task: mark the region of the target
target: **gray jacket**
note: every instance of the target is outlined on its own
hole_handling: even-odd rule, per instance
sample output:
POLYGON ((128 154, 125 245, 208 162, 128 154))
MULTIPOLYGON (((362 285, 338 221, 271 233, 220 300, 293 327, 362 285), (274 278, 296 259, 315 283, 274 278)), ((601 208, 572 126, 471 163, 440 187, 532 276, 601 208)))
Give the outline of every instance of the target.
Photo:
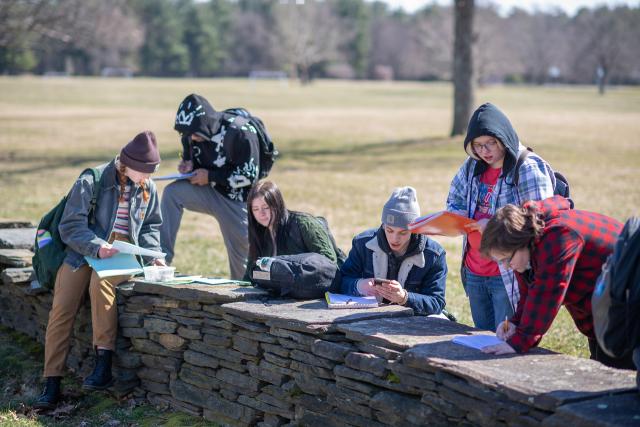
MULTIPOLYGON (((94 181, 92 173, 85 173, 78 178, 70 191, 64 211, 59 226, 59 231, 63 242, 67 245, 65 262, 75 270, 86 263, 84 256, 96 257, 101 246, 106 243, 112 231, 116 216, 120 194, 120 187, 117 177, 115 160, 97 167, 102 173, 100 194, 97 201, 95 224, 89 224, 88 215, 94 187, 94 181)), ((149 201, 144 201, 141 188, 136 185, 132 185, 132 193, 130 201, 129 227, 130 237, 132 243, 148 249, 160 251, 160 239, 159 228, 162 222, 158 197, 155 182, 148 180, 149 201)))

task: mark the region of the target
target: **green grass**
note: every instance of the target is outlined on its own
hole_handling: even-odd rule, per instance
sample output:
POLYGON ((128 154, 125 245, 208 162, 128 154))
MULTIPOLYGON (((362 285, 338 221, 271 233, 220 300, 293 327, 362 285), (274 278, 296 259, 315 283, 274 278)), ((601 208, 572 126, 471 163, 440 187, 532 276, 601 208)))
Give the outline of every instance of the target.
POLYGON ((98 427, 107 425, 124 427, 129 426, 151 427, 156 426, 172 427, 183 426, 213 426, 217 425, 198 418, 171 411, 161 411, 133 399, 117 400, 103 393, 94 393, 86 394, 81 391, 80 383, 76 378, 66 377, 63 382, 64 399, 54 411, 44 414, 35 411, 30 407, 42 390, 41 383, 43 348, 28 337, 0 326, 0 427, 27 427, 48 426, 52 427, 73 426, 98 427))
MULTIPOLYGON (((352 236, 365 228, 378 226, 381 208, 394 186, 411 185, 417 189, 423 213, 443 209, 451 178, 465 158, 461 137, 449 138, 452 112, 452 90, 449 84, 319 81, 309 86, 240 80, 103 79, 95 78, 52 79, 1 77, 0 86, 0 217, 36 220, 66 192, 81 169, 109 160, 139 131, 150 128, 157 134, 163 159, 159 174, 175 171, 180 143, 172 127, 176 106, 187 93, 196 92, 206 96, 217 109, 243 105, 263 119, 282 154, 269 177, 280 185, 289 207, 326 216, 340 246, 348 251, 352 236)), ((508 114, 524 144, 529 145, 569 178, 577 208, 600 211, 621 220, 638 213, 640 202, 640 143, 640 88, 614 88, 600 97, 594 87, 516 87, 488 86, 477 90, 476 101, 495 103, 508 114)), ((179 234, 174 263, 182 273, 228 275, 226 254, 215 219, 187 212, 179 234)), ((439 239, 447 249, 450 274, 447 284, 447 307, 464 323, 471 324, 468 302, 461 287, 459 273, 461 243, 459 239, 439 239)), ((564 309, 541 344, 554 350, 580 356, 587 356, 586 341, 578 332, 564 309)))

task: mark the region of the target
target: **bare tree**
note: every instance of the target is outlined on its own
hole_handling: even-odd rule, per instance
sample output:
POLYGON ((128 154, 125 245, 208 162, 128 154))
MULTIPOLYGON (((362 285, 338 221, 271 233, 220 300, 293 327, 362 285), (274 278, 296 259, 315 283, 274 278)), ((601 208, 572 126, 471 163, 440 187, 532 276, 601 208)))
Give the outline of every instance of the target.
POLYGON ((454 43, 453 73, 454 93, 454 119, 451 134, 451 136, 463 134, 465 132, 474 102, 473 61, 473 49, 474 35, 473 31, 474 11, 474 0, 455 0, 454 6, 455 10, 454 31, 455 36, 454 43))
POLYGON ((338 18, 333 12, 328 2, 313 0, 308 0, 301 3, 297 1, 278 4, 276 11, 277 34, 279 50, 279 55, 290 68, 291 77, 298 77, 303 85, 311 81, 311 68, 328 61, 337 59, 340 39, 338 18))
POLYGON ((418 12, 415 35, 416 33, 419 40, 419 47, 422 52, 421 59, 424 67, 426 76, 430 78, 446 79, 450 79, 452 70, 453 30, 453 9, 450 7, 445 7, 433 5, 418 12))
POLYGON ((630 57, 625 52, 634 52, 637 59, 638 51, 637 26, 631 11, 626 7, 619 7, 611 10, 606 7, 601 7, 594 10, 583 9, 574 17, 575 45, 574 69, 577 74, 596 77, 599 93, 604 95, 606 86, 611 76, 615 74, 623 66, 622 59, 630 57))

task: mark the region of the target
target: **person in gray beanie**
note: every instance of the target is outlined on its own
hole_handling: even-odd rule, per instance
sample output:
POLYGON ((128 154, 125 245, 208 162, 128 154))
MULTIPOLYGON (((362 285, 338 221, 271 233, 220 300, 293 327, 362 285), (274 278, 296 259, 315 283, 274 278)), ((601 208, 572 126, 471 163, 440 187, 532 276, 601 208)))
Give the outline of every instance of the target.
POLYGON ((416 315, 440 315, 445 306, 445 289, 447 270, 445 250, 435 241, 424 235, 411 233, 407 226, 421 214, 415 189, 411 187, 400 187, 393 190, 391 196, 382 209, 381 224, 377 229, 369 229, 355 236, 347 259, 341 269, 341 285, 343 294, 361 296, 376 296, 379 301, 411 307, 416 315))

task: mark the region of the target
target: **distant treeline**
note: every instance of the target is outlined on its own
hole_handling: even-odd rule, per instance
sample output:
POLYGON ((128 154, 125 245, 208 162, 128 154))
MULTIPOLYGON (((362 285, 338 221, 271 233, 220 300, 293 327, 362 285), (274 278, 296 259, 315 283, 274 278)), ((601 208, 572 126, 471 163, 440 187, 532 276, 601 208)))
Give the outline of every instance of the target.
MULTIPOLYGON (((305 81, 318 77, 356 79, 451 80, 453 37, 453 11, 451 6, 428 5, 412 14, 390 9, 385 3, 360 0, 295 1, 263 0, 0 0, 0 74, 38 73, 60 73, 78 75, 133 75, 183 77, 247 76, 252 72, 259 76, 287 75, 305 81)), ((478 82, 592 83, 599 78, 610 83, 640 84, 640 7, 584 8, 571 17, 560 11, 531 13, 517 8, 507 16, 500 16, 495 6, 476 6, 474 64, 478 82)))

